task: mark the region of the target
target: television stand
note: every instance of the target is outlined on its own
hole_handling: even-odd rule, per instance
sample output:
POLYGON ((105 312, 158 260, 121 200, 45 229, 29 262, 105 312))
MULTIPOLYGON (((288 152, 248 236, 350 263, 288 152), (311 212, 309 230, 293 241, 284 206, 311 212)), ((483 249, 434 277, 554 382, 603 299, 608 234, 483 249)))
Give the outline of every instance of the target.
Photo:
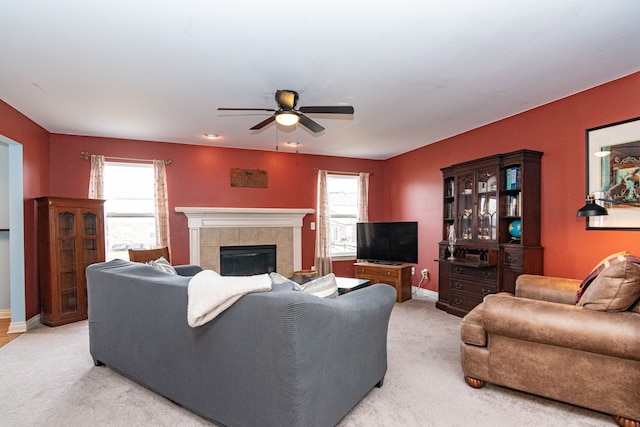
POLYGON ((411 264, 404 263, 390 264, 384 264, 368 262, 358 262, 354 264, 355 268, 355 277, 359 279, 365 279, 370 280, 371 284, 381 283, 385 283, 395 287, 397 295, 396 302, 402 302, 411 299, 411 288, 412 284, 411 277, 411 264))
POLYGON ((375 260, 367 260, 366 262, 371 264, 386 265, 390 265, 397 266, 402 265, 405 263, 393 261, 375 260))

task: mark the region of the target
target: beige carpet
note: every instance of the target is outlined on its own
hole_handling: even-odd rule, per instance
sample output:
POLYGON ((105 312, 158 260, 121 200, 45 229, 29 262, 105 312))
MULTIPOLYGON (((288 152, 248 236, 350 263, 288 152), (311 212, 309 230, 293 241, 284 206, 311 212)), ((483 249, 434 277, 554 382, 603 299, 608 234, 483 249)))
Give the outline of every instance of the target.
MULTIPOLYGON (((392 312, 389 335, 389 366, 383 387, 371 391, 340 423, 340 427, 409 426, 615 426, 611 416, 491 385, 479 390, 472 389, 464 383, 459 362, 459 319, 436 309, 433 298, 423 296, 397 305, 392 312)), ((212 424, 167 400, 104 367, 94 367, 89 353, 87 321, 54 328, 42 327, 24 334, 0 349, 0 425, 4 427, 15 426, 206 426, 212 424)))

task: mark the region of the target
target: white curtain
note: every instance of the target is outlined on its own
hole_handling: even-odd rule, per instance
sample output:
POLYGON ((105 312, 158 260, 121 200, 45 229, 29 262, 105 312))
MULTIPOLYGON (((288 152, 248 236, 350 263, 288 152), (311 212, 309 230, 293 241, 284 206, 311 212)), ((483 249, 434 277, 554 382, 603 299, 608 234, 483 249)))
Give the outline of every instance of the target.
POLYGON ((368 202, 369 180, 370 173, 361 172, 359 173, 358 184, 359 193, 358 198, 358 215, 357 222, 368 222, 368 202))
POLYGON ((104 156, 100 155, 91 155, 91 165, 89 187, 88 198, 93 199, 104 199, 104 164, 105 160, 104 156))
POLYGON ((170 247, 169 213, 167 185, 165 161, 163 160, 154 160, 155 188, 155 204, 156 226, 156 244, 158 248, 170 247))
POLYGON ((330 216, 328 195, 327 186, 327 170, 318 170, 317 201, 317 215, 315 255, 315 263, 316 269, 319 275, 325 275, 332 272, 331 248, 330 227, 330 216))

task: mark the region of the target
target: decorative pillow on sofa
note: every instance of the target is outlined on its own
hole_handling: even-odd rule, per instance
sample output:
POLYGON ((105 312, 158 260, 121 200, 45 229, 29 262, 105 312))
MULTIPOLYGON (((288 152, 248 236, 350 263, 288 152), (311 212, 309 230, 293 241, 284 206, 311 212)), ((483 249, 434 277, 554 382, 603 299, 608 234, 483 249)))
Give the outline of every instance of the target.
POLYGON ((338 296, 338 290, 336 281, 333 272, 317 278, 300 285, 296 283, 296 289, 323 298, 333 298, 338 296))
POLYGON ((286 283, 291 285, 291 289, 294 290, 298 290, 295 288, 298 284, 293 281, 290 279, 275 272, 270 272, 269 275, 271 279, 273 284, 277 284, 286 283))
POLYGON ((630 308, 640 297, 640 259, 626 252, 622 252, 608 257, 596 267, 583 283, 578 293, 577 305, 594 310, 603 311, 624 311, 630 308))
POLYGON ((154 261, 150 261, 146 263, 149 265, 167 273, 177 275, 176 271, 173 267, 165 258, 161 256, 161 257, 154 261))
POLYGON ((582 296, 590 285, 601 272, 606 268, 613 262, 618 262, 620 256, 624 256, 631 255, 628 251, 623 251, 608 256, 601 261, 594 267, 586 278, 582 282, 577 292, 576 304, 579 302, 582 296))
POLYGON ((280 283, 291 282, 293 285, 295 290, 309 293, 322 298, 332 298, 338 296, 338 290, 336 281, 333 273, 328 274, 328 275, 316 278, 301 285, 277 273, 269 273, 273 283, 280 283))

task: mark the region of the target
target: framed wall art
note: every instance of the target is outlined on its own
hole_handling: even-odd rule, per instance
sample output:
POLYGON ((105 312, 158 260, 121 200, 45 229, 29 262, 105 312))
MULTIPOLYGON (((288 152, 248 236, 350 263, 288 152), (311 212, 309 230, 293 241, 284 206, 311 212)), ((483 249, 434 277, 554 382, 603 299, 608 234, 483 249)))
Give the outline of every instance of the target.
POLYGON ((262 170, 255 170, 234 168, 236 169, 230 169, 230 183, 231 187, 244 187, 263 188, 267 188, 267 172, 262 170))
POLYGON ((597 203, 607 209, 609 215, 587 217, 586 224, 587 229, 607 229, 640 230, 640 117, 586 130, 586 156, 587 182, 586 195, 593 195, 597 203))

